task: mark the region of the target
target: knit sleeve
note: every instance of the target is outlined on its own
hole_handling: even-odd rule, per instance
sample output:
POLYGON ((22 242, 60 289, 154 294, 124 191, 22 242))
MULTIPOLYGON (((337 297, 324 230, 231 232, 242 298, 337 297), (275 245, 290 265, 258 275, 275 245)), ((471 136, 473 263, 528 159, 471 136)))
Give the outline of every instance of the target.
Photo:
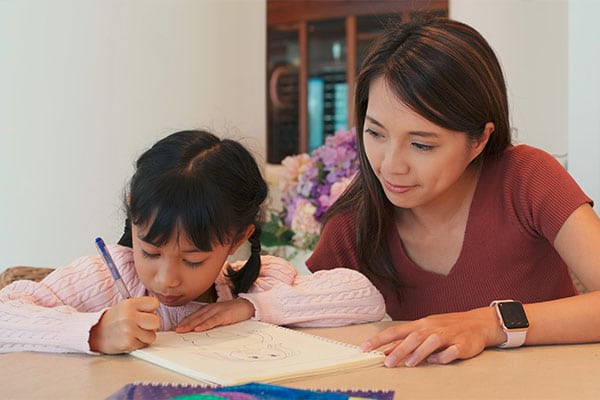
POLYGON ((320 271, 311 275, 297 275, 289 263, 276 257, 270 257, 262 266, 264 278, 248 292, 238 295, 252 303, 256 310, 255 319, 276 324, 309 327, 341 326, 356 323, 362 323, 380 320, 385 315, 385 306, 382 296, 366 277, 356 271, 339 267, 328 271, 320 271))
MULTIPOLYGON (((17 281, 0 290, 0 352, 29 351, 58 352, 78 352, 91 353, 88 342, 90 329, 97 323, 106 309, 120 300, 109 273, 99 257, 83 257, 66 266, 59 267, 40 282, 26 281, 17 281)), ((123 256, 117 252, 115 258, 117 264, 123 261, 123 256)), ((129 271, 125 271, 128 278, 133 274, 129 271)), ((133 270, 132 264, 125 267, 133 270)))
POLYGON ((512 187, 507 188, 509 193, 513 193, 512 201, 519 218, 531 235, 546 237, 549 242, 553 243, 558 232, 568 217, 580 206, 585 203, 593 204, 592 200, 586 195, 565 169, 556 159, 546 152, 524 145, 515 146, 511 167, 507 172, 507 178, 505 182, 512 187))

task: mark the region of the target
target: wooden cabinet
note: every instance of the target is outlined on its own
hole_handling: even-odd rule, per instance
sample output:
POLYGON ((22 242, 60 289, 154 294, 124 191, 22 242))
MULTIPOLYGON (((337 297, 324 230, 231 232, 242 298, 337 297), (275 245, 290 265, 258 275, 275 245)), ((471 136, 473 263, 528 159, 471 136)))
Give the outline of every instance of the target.
POLYGON ((371 43, 383 30, 385 24, 409 21, 419 14, 430 13, 440 16, 448 16, 448 0, 267 0, 267 148, 268 162, 277 164, 287 155, 309 152, 323 143, 326 136, 332 134, 339 129, 347 129, 353 126, 353 87, 359 67, 371 43))

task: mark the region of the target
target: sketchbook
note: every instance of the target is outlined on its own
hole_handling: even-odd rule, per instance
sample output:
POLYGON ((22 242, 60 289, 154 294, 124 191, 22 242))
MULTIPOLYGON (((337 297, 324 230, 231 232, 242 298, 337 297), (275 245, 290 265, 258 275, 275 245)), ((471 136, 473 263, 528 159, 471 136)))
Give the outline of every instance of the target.
POLYGON ((149 347, 133 351, 131 355, 203 382, 220 385, 233 385, 254 382, 272 383, 299 377, 335 372, 362 367, 370 367, 383 365, 384 354, 378 351, 364 352, 356 346, 266 323, 252 320, 247 320, 234 324, 215 328, 202 332, 193 332, 182 334, 171 331, 157 333, 157 340, 149 347))

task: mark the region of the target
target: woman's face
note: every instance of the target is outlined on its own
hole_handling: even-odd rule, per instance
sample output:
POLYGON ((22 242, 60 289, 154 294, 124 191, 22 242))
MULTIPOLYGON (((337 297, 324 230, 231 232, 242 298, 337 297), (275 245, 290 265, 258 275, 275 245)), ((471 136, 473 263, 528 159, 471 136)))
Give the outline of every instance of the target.
POLYGON ((487 123, 483 139, 473 143, 464 132, 452 131, 438 126, 422 117, 403 104, 388 88, 383 78, 377 78, 371 83, 363 133, 364 146, 367 158, 387 197, 397 207, 410 209, 439 204, 449 196, 456 195, 460 188, 458 184, 470 163, 482 151, 493 128, 493 124, 487 123))
POLYGON ((213 284, 221 271, 228 256, 234 253, 242 242, 232 245, 213 244, 212 251, 200 251, 189 239, 187 235, 174 233, 167 243, 159 248, 143 240, 147 231, 142 227, 132 224, 132 239, 135 267, 140 280, 147 289, 155 294, 161 303, 170 306, 180 306, 194 300, 208 290, 213 284))

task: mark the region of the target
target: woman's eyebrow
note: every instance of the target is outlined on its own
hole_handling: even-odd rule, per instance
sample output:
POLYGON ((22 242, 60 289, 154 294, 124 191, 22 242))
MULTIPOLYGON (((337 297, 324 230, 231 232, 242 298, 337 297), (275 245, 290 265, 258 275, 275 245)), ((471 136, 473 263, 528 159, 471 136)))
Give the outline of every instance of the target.
POLYGON ((377 120, 374 118, 368 115, 365 116, 365 117, 369 122, 382 128, 385 128, 385 126, 377 120))
MULTIPOLYGON (((427 138, 439 138, 440 136, 439 134, 435 132, 425 131, 410 131, 409 134, 415 136, 427 138)), ((380 127, 384 129, 385 129, 385 126, 376 119, 366 114, 365 119, 367 120, 371 123, 380 127)))
POLYGON ((415 136, 427 138, 437 138, 441 136, 438 133, 426 131, 412 131, 408 134, 415 136))

